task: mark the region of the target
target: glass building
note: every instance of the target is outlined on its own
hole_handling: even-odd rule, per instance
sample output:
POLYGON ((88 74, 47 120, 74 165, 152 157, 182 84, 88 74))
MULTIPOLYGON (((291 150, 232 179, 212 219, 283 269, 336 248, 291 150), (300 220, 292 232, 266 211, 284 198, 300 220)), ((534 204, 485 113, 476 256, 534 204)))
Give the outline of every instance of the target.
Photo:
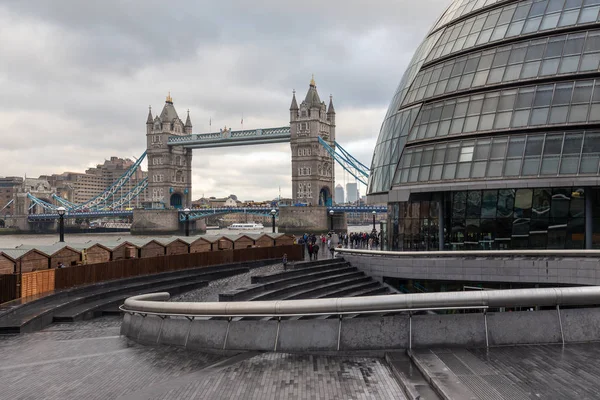
POLYGON ((533 1, 455 0, 435 24, 417 50, 392 99, 375 147, 368 188, 368 202, 388 204, 387 241, 390 250, 547 249, 600 248, 600 0, 539 0, 533 1))

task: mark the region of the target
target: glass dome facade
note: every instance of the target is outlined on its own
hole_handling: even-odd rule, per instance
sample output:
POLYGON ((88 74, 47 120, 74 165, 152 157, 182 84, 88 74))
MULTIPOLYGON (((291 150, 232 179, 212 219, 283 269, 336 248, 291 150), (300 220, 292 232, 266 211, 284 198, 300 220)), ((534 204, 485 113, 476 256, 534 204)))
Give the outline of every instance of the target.
POLYGON ((539 0, 533 1, 455 0, 439 19, 415 53, 392 99, 378 138, 372 161, 368 192, 370 202, 387 202, 390 208, 388 224, 388 247, 392 249, 600 248, 600 210, 593 212, 599 203, 600 169, 600 0, 539 0))

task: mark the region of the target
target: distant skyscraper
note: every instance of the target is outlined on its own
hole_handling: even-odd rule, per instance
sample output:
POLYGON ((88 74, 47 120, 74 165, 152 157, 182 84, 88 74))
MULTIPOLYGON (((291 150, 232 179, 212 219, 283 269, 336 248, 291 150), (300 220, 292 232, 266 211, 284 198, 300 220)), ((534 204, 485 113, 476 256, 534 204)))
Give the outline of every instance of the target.
POLYGON ((353 183, 347 183, 346 186, 346 194, 347 202, 349 203, 353 203, 357 201, 358 199, 358 190, 357 183, 355 182, 353 183))
POLYGON ((344 189, 342 185, 338 184, 335 188, 335 203, 339 204, 343 204, 345 202, 344 199, 344 189))

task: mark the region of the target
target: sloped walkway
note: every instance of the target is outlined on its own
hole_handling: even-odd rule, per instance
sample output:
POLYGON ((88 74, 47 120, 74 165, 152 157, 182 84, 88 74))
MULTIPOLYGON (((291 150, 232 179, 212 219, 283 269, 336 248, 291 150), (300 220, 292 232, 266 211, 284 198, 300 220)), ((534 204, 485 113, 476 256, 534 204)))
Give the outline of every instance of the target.
POLYGON ((579 400, 600 398, 600 365, 596 362, 600 356, 600 343, 586 343, 584 344, 511 346, 486 349, 433 349, 413 351, 413 358, 438 390, 446 394, 446 398, 461 399, 511 400, 544 399, 579 400))
POLYGON ((67 324, 55 324, 35 333, 0 336, 0 381, 2 385, 0 400, 51 399, 174 399, 398 399, 404 398, 383 359, 360 357, 337 357, 264 353, 247 353, 219 355, 162 346, 156 347, 138 345, 119 335, 121 319, 117 317, 104 317, 98 319, 67 324))

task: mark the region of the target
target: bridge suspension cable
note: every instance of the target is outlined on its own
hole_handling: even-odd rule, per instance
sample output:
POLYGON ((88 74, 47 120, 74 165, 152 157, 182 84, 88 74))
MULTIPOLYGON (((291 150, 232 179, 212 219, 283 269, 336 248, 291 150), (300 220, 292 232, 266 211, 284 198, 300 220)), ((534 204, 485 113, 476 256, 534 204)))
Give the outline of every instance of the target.
POLYGON ((335 148, 333 148, 320 137, 318 137, 319 142, 341 167, 350 174, 357 180, 363 184, 367 185, 370 170, 368 168, 349 153, 335 141, 335 148))
POLYGON ((111 209, 116 209, 133 200, 143 192, 148 186, 148 178, 144 178, 144 179, 137 184, 137 185, 124 195, 112 203, 106 206, 106 208, 111 209))
POLYGON ((1 212, 9 206, 14 202, 14 199, 11 199, 5 206, 0 209, 0 213, 1 212))
POLYGON ((50 210, 55 211, 58 207, 54 205, 38 198, 34 196, 29 193, 27 193, 27 197, 31 200, 33 204, 28 208, 31 209, 37 205, 45 209, 46 210, 50 210))
POLYGON ((84 204, 78 205, 71 210, 76 211, 83 209, 92 209, 96 208, 102 204, 107 204, 108 199, 116 193, 131 177, 137 170, 141 163, 144 159, 147 153, 146 154, 146 150, 135 163, 116 181, 108 188, 104 192, 88 201, 84 204))

